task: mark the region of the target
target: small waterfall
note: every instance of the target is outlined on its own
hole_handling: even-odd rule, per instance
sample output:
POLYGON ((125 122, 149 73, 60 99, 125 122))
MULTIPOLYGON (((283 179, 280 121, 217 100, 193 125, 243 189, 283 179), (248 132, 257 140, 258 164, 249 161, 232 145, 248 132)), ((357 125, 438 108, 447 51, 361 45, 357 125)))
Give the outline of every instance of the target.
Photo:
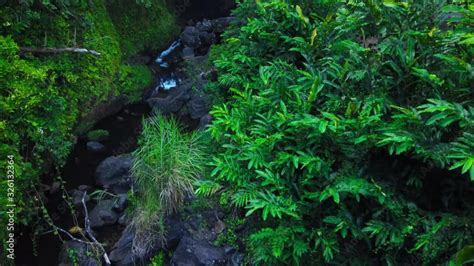
POLYGON ((171 73, 167 75, 166 76, 160 77, 159 81, 152 91, 149 97, 155 97, 161 89, 162 90, 169 90, 174 88, 178 86, 181 81, 175 73, 171 73))
POLYGON ((160 79, 160 83, 159 87, 163 88, 164 90, 168 90, 177 86, 177 82, 178 82, 175 78, 171 77, 172 78, 162 78, 160 79))
POLYGON ((174 41, 166 50, 162 51, 155 61, 155 62, 161 66, 161 67, 166 68, 169 66, 167 62, 164 61, 164 58, 167 56, 175 49, 179 46, 180 46, 180 40, 176 40, 178 41, 174 41))

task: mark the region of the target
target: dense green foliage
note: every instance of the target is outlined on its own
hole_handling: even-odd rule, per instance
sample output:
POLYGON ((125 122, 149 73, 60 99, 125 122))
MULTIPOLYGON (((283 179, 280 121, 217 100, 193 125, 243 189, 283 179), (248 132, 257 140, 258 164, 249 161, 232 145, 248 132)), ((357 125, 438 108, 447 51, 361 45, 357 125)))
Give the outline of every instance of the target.
MULTIPOLYGON (((152 75, 148 67, 127 64, 122 55, 121 44, 130 41, 125 39, 128 35, 123 35, 108 13, 113 11, 113 7, 106 8, 105 1, 101 0, 87 1, 57 1, 3 1, 0 11, 0 168, 5 171, 7 155, 14 155, 16 175, 15 181, 17 213, 17 225, 27 223, 38 209, 37 193, 35 188, 38 184, 38 176, 45 172, 51 165, 62 166, 75 139, 74 130, 77 121, 92 112, 96 106, 107 101, 113 95, 127 95, 131 102, 140 99, 143 88, 152 82, 152 75), (35 48, 52 48, 79 47, 97 51, 101 55, 70 53, 38 53, 22 52, 20 47, 35 48)), ((168 9, 163 1, 147 1, 153 4, 154 8, 162 10, 159 17, 154 18, 154 22, 159 24, 162 18, 166 26, 174 20, 174 15, 166 13, 168 9)), ((151 28, 154 36, 162 36, 161 42, 150 44, 156 47, 170 40, 173 28, 167 28, 165 32, 163 27, 151 28)), ((142 10, 141 6, 131 6, 125 14, 136 15, 136 9, 142 10)), ((5 205, 7 199, 5 194, 6 190, 2 189, 0 196, 0 204, 5 205)), ((5 208, 1 209, 0 225, 5 223, 5 208)), ((0 230, 0 238, 4 239, 5 230, 0 230)), ((135 46, 132 51, 137 51, 145 46, 135 46)), ((2 188, 6 185, 6 180, 2 178, 2 188)), ((135 30, 134 34, 140 37, 140 31, 135 30)), ((139 38, 143 41, 152 41, 152 39, 139 38)))
POLYGON ((124 55, 127 56, 148 49, 158 49, 168 45, 169 41, 177 35, 179 30, 179 26, 175 16, 166 4, 166 0, 160 0, 148 1, 142 4, 135 0, 115 0, 108 2, 108 7, 112 20, 116 26, 117 31, 121 37, 120 42, 124 55))
POLYGON ((139 139, 139 146, 133 154, 134 160, 131 171, 137 185, 137 192, 135 196, 136 203, 133 208, 132 222, 135 227, 137 234, 134 241, 135 252, 139 254, 146 254, 149 248, 153 246, 153 241, 157 235, 163 235, 166 230, 163 225, 165 215, 175 212, 187 195, 192 194, 194 182, 203 169, 204 163, 204 151, 199 132, 185 133, 175 118, 168 118, 158 114, 144 121, 142 134, 139 139))
POLYGON ((205 194, 224 190, 221 196, 236 206, 245 208, 248 215, 260 218, 248 240, 250 260, 257 264, 275 265, 284 264, 318 265, 324 263, 359 265, 399 264, 430 265, 447 262, 463 246, 474 242, 473 214, 474 170, 474 106, 473 37, 474 7, 464 3, 453 7, 442 1, 248 1, 241 2, 235 13, 239 21, 225 32, 224 43, 214 49, 212 56, 218 71, 218 82, 210 87, 222 90, 225 103, 213 107, 214 122, 209 129, 218 147, 213 160, 212 179, 202 182, 198 192, 205 194))

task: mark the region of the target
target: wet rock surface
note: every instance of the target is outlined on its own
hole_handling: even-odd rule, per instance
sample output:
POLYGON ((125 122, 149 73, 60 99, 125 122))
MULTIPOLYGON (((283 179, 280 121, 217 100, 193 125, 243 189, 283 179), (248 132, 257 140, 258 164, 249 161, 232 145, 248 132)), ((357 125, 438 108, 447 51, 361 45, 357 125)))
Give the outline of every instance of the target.
POLYGON ((196 240, 189 236, 184 236, 181 240, 171 259, 171 265, 181 266, 188 265, 226 265, 226 257, 224 249, 214 246, 203 240, 196 240))
POLYGON ((134 226, 130 225, 126 227, 117 243, 114 245, 112 250, 110 253, 110 259, 114 264, 119 265, 133 265, 141 260, 133 254, 132 249, 133 240, 135 236, 135 232, 133 227, 134 226))
POLYGON ((105 151, 106 149, 106 147, 102 144, 99 142, 94 141, 90 141, 86 143, 87 147, 87 150, 93 153, 100 153, 105 151))
MULTIPOLYGON (((203 209, 187 208, 166 218, 164 222, 166 230, 164 239, 152 236, 152 247, 145 254, 137 255, 133 246, 136 235, 132 217, 125 211, 129 203, 128 193, 132 188, 133 179, 130 172, 133 161, 131 154, 115 154, 105 158, 92 171, 97 188, 89 186, 78 186, 70 192, 74 205, 83 212, 82 197, 87 193, 85 200, 89 209, 89 221, 94 234, 100 234, 104 228, 117 229, 116 237, 105 246, 106 250, 113 265, 147 265, 152 257, 162 251, 166 254, 165 265, 242 265, 243 255, 235 248, 227 246, 217 246, 216 241, 219 235, 228 229, 224 221, 226 214, 214 206, 203 209)), ((229 17, 210 20, 206 19, 186 27, 180 35, 180 45, 172 44, 182 50, 176 53, 180 61, 185 59, 187 68, 185 75, 177 79, 176 87, 171 86, 165 94, 156 90, 147 94, 145 100, 154 112, 181 117, 188 117, 189 121, 194 121, 193 130, 206 127, 212 120, 209 110, 209 101, 204 92, 207 81, 215 77, 213 70, 209 68, 207 54, 209 47, 219 40, 219 35, 234 18, 229 17)), ((103 259, 92 256, 86 244, 70 241, 65 243, 59 259, 60 265, 72 265, 65 249, 72 250, 79 255, 78 265, 103 265, 103 259)), ((85 145, 88 153, 105 157, 107 153, 118 149, 106 141, 107 148, 98 140, 89 140, 85 145)), ((138 62, 149 62, 154 60, 146 56, 139 55, 132 59, 138 62)), ((165 56, 159 56, 163 59, 160 66, 171 65, 176 58, 165 61, 165 56)), ((122 116, 115 118, 116 123, 124 123, 122 116)), ((130 113, 124 113, 126 118, 130 113)), ((191 198, 187 202, 196 200, 191 198)))
POLYGON ((102 200, 98 202, 98 203, 92 210, 90 213, 90 224, 92 228, 98 228, 107 225, 112 225, 116 223, 119 217, 119 213, 114 210, 115 201, 113 200, 102 200))
POLYGON ((189 59, 195 56, 194 51, 193 49, 189 47, 185 47, 182 51, 182 57, 184 60, 189 59))
POLYGON ((184 105, 190 100, 192 92, 191 83, 186 83, 181 85, 176 88, 171 90, 168 96, 164 98, 151 98, 147 100, 147 102, 154 112, 159 112, 163 114, 167 115, 179 112, 184 105))
POLYGON ((83 243, 78 243, 80 242, 70 240, 64 243, 62 247, 59 255, 58 264, 60 266, 64 266, 75 265, 86 266, 101 266, 100 259, 93 257, 89 256, 90 251, 88 245, 83 243), (74 261, 72 257, 73 257, 74 256, 74 261), (70 254, 75 254, 71 255, 70 254))
POLYGON ((133 161, 131 155, 127 154, 122 155, 112 156, 107 158, 101 162, 97 168, 95 173, 96 183, 104 188, 109 190, 117 194, 125 193, 130 190, 131 184, 130 169, 133 161))

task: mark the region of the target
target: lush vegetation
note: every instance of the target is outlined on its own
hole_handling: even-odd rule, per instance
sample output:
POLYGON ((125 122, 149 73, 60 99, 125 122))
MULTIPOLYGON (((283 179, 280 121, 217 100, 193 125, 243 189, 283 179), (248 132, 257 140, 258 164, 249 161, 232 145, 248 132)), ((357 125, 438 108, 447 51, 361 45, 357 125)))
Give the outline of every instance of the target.
MULTIPOLYGON (((110 14, 115 14, 114 5, 106 5, 104 0, 84 1, 3 1, 0 10, 0 158, 0 168, 6 172, 7 155, 14 155, 16 175, 15 179, 17 214, 17 225, 29 222, 39 209, 36 188, 39 182, 39 176, 52 166, 62 166, 78 132, 75 128, 83 130, 83 126, 76 125, 78 120, 87 116, 98 105, 105 102, 113 95, 126 95, 131 102, 140 99, 143 88, 151 82, 152 74, 146 66, 128 64, 125 55, 136 52, 145 47, 156 48, 171 40, 171 35, 177 28, 150 27, 146 38, 136 29, 144 26, 131 20, 112 19, 110 14), (39 53, 26 51, 21 48, 64 48, 66 47, 79 47, 95 51, 101 54, 60 52, 56 53, 39 53), (129 35, 121 33, 123 22, 130 26, 136 39, 128 40, 129 35), (148 45, 144 43, 137 44, 135 40, 155 42, 148 45), (132 41, 136 46, 124 45, 132 41), (160 36, 160 42, 155 41, 160 36)), ((175 21, 175 16, 169 12, 165 1, 146 1, 153 13, 154 23, 168 25, 175 21)), ((138 11, 145 15, 149 11, 143 9, 143 5, 131 5, 124 11, 124 17, 135 16, 138 11)), ((0 203, 4 207, 7 203, 6 190, 2 189, 0 203)), ((5 223, 5 208, 1 209, 0 225, 5 223)), ((5 230, 0 230, 0 238, 4 239, 5 230)), ((7 186, 6 179, 1 179, 2 187, 7 186)))
MULTIPOLYGON (((133 156, 132 174, 134 178, 129 210, 134 236, 133 251, 137 256, 148 254, 157 241, 164 241, 166 216, 176 212, 190 193, 217 198, 223 210, 233 215, 223 218, 226 228, 215 240, 213 244, 231 246, 247 254, 246 262, 252 265, 427 265, 460 264, 474 259, 474 46, 474 5, 465 0, 390 1, 386 0, 348 1, 326 0, 242 0, 234 12, 235 20, 209 55, 184 67, 189 77, 194 83, 202 73, 217 79, 207 85, 207 93, 213 98, 212 123, 205 132, 185 132, 176 119, 158 114, 143 121, 143 132, 133 156), (211 144, 203 144, 203 134, 210 137, 211 144)), ((84 134, 94 121, 85 121, 96 107, 119 95, 125 95, 130 102, 139 101, 142 90, 153 79, 148 67, 131 63, 142 59, 134 56, 144 50, 155 50, 164 46, 179 33, 176 15, 167 0, 84 1, 70 0, 36 1, 3 1, 0 11, 0 169, 15 169, 16 224, 34 224, 46 209, 40 204, 39 175, 63 165, 78 134, 84 134), (85 48, 87 52, 60 51, 56 48, 85 48)), ((98 130, 87 133, 88 139, 101 141, 108 137, 108 131, 98 130)), ((217 205, 202 198, 188 204, 202 210, 217 205)), ((151 265, 163 265, 167 256, 162 250, 151 259, 151 265)), ((5 207, 9 202, 5 188, 0 193, 0 204, 5 207)), ((0 224, 5 224, 7 218, 4 207, 0 212, 0 224)), ((1 179, 2 188, 9 186, 8 180, 1 179)), ((0 230, 0 238, 5 239, 6 230, 0 230)), ((97 190, 91 196, 109 193, 97 190)))
POLYGON ((125 56, 132 55, 140 51, 161 48, 169 44, 170 40, 177 36, 179 29, 179 25, 176 20, 175 11, 167 5, 165 0, 142 1, 130 0, 114 0, 108 2, 108 8, 112 20, 116 26, 117 31, 120 36, 120 45, 125 56))
POLYGON ((209 87, 222 92, 212 112, 214 120, 209 130, 218 147, 212 161, 212 178, 201 182, 197 192, 207 195, 219 192, 222 201, 246 210, 246 216, 254 217, 253 232, 248 238, 248 258, 252 263, 271 265, 285 264, 316 265, 327 263, 358 265, 377 264, 399 265, 430 265, 446 263, 463 246, 474 243, 473 213, 474 169, 474 99, 473 44, 474 6, 466 1, 451 5, 443 1, 248 1, 241 2, 235 13, 238 21, 225 32, 223 44, 213 49, 212 56, 218 72, 218 81, 209 87))
POLYGON ((184 133, 177 120, 172 117, 168 118, 158 114, 144 121, 142 134, 139 140, 139 147, 133 154, 134 160, 132 171, 137 187, 135 194, 135 202, 132 213, 132 223, 137 233, 134 240, 134 254, 145 254, 153 247, 155 239, 162 239, 165 234, 164 219, 166 215, 175 212, 185 199, 185 197, 193 194, 193 184, 203 169, 205 160, 203 147, 200 132, 184 133))

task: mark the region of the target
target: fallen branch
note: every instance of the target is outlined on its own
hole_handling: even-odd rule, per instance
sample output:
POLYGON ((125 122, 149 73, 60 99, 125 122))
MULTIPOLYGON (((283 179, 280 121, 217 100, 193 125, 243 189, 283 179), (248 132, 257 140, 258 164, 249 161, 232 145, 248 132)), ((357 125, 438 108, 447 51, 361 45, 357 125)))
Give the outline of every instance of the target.
POLYGON ((84 244, 91 245, 96 245, 96 243, 82 240, 75 237, 67 231, 53 224, 52 226, 54 229, 50 231, 43 233, 44 234, 50 233, 56 231, 62 232, 63 233, 68 236, 71 240, 79 242, 84 244))
POLYGON ((84 192, 82 199, 83 209, 84 207, 85 223, 85 231, 91 240, 98 246, 102 249, 104 259, 107 265, 111 265, 111 262, 102 244, 98 242, 93 233, 90 226, 90 222, 88 214, 88 210, 85 202, 85 198, 87 194, 87 192, 84 192))
MULTIPOLYGON (((98 242, 94 236, 90 226, 90 222, 88 214, 88 210, 85 201, 85 197, 87 196, 87 192, 84 192, 82 199, 82 204, 84 208, 85 216, 85 232, 87 235, 86 237, 81 229, 79 232, 86 240, 88 236, 92 241, 88 241, 80 239, 75 237, 69 232, 55 225, 54 223, 50 222, 49 223, 53 230, 47 231, 42 234, 47 234, 53 232, 60 232, 68 236, 71 240, 88 245, 93 246, 97 246, 101 249, 103 253, 103 257, 107 265, 111 265, 111 262, 102 244, 98 242)), ((37 196, 42 205, 45 206, 37 190, 36 192, 37 196)))
POLYGON ((96 56, 100 56, 102 54, 101 53, 94 50, 90 50, 85 48, 42 48, 24 47, 20 47, 20 51, 22 52, 41 53, 60 53, 64 52, 81 53, 88 53, 92 54, 96 56))

